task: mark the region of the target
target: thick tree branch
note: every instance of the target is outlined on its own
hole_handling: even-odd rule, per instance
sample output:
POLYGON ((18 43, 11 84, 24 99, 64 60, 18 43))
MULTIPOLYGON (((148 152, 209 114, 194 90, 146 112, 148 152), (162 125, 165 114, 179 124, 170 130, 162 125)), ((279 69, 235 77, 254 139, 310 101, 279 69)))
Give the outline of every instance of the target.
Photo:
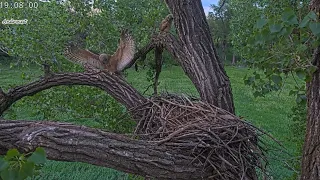
POLYGON ((83 73, 72 73, 52 74, 48 77, 43 78, 37 81, 11 89, 6 93, 0 91, 0 115, 6 110, 15 102, 20 99, 26 96, 31 96, 43 90, 48 89, 52 87, 63 85, 85 85, 97 87, 104 90, 112 96, 119 102, 125 106, 129 109, 138 105, 142 103, 146 100, 141 94, 130 85, 120 76, 116 75, 112 75, 108 73, 102 72, 99 70, 92 70, 92 68, 90 73, 87 72, 83 73))
POLYGON ((28 152, 32 151, 37 147, 44 147, 49 159, 63 161, 71 161, 84 162, 100 166, 108 167, 130 173, 138 174, 144 176, 156 177, 160 179, 200 179, 208 177, 210 173, 204 169, 201 165, 197 165, 191 161, 194 159, 178 150, 174 150, 164 145, 159 146, 152 142, 147 142, 131 139, 125 136, 112 133, 104 132, 100 130, 88 128, 83 126, 77 126, 65 123, 49 122, 19 121, 12 121, 0 120, 0 154, 5 154, 8 149, 16 148, 23 152, 28 152))

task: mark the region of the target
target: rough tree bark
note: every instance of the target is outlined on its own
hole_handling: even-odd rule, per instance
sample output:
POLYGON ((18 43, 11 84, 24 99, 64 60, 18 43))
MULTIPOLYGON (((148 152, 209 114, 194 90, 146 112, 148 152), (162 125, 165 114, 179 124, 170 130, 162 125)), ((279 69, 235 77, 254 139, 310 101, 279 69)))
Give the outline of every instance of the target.
POLYGON ((307 83, 307 100, 308 98, 307 107, 308 107, 307 118, 306 134, 305 139, 303 150, 303 155, 301 167, 302 171, 301 176, 301 180, 307 180, 320 179, 320 46, 315 50, 314 57, 314 65, 319 69, 313 74, 311 82, 307 83))
MULTIPOLYGON (((301 164, 301 175, 300 180, 307 180, 320 179, 320 45, 315 49, 312 61, 313 65, 317 67, 317 69, 312 75, 312 81, 307 83, 307 119, 306 134, 303 149, 303 154, 301 164)), ((310 3, 310 9, 316 12, 320 12, 320 0, 312 0, 310 3)), ((320 14, 318 18, 320 20, 320 14)))
POLYGON ((213 42, 210 33, 209 27, 205 17, 204 11, 200 0, 165 0, 174 17, 174 21, 177 32, 179 36, 179 41, 174 38, 170 39, 177 42, 172 44, 177 46, 167 48, 177 59, 185 72, 194 84, 198 91, 202 100, 224 109, 234 114, 234 106, 232 93, 229 78, 228 78, 220 60, 213 45, 213 42), (173 52, 169 49, 173 47, 176 51, 173 52))
POLYGON ((67 123, 47 122, 0 120, 0 154, 5 154, 8 148, 18 148, 26 152, 31 151, 40 146, 45 148, 48 158, 63 161, 71 161, 84 162, 101 166, 109 167, 129 173, 138 174, 144 176, 158 177, 160 179, 201 179, 209 176, 210 172, 203 169, 201 165, 196 166, 196 162, 190 163, 195 159, 181 154, 183 153, 166 146, 158 146, 156 142, 150 142, 135 140, 126 136, 105 132, 95 129, 72 125, 67 123))

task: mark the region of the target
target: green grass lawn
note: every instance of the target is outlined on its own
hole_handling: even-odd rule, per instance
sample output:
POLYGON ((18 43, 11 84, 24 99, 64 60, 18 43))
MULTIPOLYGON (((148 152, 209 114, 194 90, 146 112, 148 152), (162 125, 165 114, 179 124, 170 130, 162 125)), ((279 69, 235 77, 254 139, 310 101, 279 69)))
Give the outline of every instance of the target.
MULTIPOLYGON (((251 89, 243 84, 243 78, 249 70, 244 68, 230 67, 226 67, 227 73, 230 78, 232 85, 233 94, 237 115, 243 117, 257 126, 272 134, 276 138, 287 148, 288 152, 294 154, 298 150, 295 144, 289 139, 295 135, 288 126, 292 123, 288 117, 291 108, 295 103, 295 98, 287 94, 294 85, 294 81, 289 79, 281 93, 277 92, 269 94, 262 98, 254 98, 251 89)), ((107 168, 99 167, 82 163, 73 163, 49 161, 43 169, 41 176, 36 179, 64 179, 68 180, 75 179, 79 180, 96 179, 130 179, 127 174, 118 172, 107 168)), ((191 82, 182 71, 180 67, 174 66, 165 68, 161 74, 159 87, 161 91, 179 93, 183 93, 191 95, 199 96, 191 82)), ((5 91, 11 87, 29 82, 41 76, 41 70, 33 67, 23 68, 17 67, 10 69, 8 62, 3 62, 0 66, 0 85, 5 91), (22 73, 28 75, 27 79, 22 73)), ((279 157, 272 156, 271 163, 271 174, 274 179, 289 179, 293 172, 284 167, 283 160, 279 157)), ((142 93, 149 85, 145 76, 146 72, 145 70, 137 72, 129 70, 127 80, 142 93)), ((18 111, 17 119, 30 119, 31 115, 27 113, 32 107, 26 106, 18 111)), ((79 124, 89 125, 90 122, 85 121, 79 124)), ((149 96, 152 92, 152 88, 145 94, 149 96)))

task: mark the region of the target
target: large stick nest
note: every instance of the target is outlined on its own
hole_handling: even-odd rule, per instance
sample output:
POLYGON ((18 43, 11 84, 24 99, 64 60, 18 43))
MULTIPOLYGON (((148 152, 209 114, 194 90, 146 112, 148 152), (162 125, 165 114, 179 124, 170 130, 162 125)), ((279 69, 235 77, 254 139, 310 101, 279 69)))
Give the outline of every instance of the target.
POLYGON ((194 165, 203 167, 203 171, 212 171, 212 179, 256 179, 255 172, 256 168, 264 169, 265 159, 263 152, 258 144, 259 132, 255 127, 224 110, 209 104, 184 96, 164 94, 160 96, 151 98, 148 102, 132 110, 133 114, 141 119, 138 124, 135 133, 140 139, 151 141, 157 143, 157 145, 164 145, 177 150, 183 155, 190 156, 194 159, 191 163, 194 165))

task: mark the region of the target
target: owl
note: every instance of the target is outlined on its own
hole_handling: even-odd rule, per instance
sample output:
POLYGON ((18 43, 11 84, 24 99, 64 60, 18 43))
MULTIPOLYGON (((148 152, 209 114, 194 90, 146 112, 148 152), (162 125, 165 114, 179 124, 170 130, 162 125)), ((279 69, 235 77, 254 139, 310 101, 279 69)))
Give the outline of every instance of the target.
POLYGON ((159 28, 160 32, 169 32, 170 30, 173 19, 173 18, 172 14, 170 14, 166 16, 164 20, 162 20, 162 21, 159 28))
POLYGON ((98 69, 105 70, 111 73, 120 72, 130 63, 134 56, 135 49, 135 45, 134 41, 132 37, 128 32, 129 31, 125 30, 121 32, 120 41, 117 49, 116 52, 112 55, 105 54, 103 53, 99 55, 89 51, 90 50, 81 49, 73 45, 69 45, 65 50, 64 54, 67 58, 68 60, 81 64, 86 64, 98 69))

